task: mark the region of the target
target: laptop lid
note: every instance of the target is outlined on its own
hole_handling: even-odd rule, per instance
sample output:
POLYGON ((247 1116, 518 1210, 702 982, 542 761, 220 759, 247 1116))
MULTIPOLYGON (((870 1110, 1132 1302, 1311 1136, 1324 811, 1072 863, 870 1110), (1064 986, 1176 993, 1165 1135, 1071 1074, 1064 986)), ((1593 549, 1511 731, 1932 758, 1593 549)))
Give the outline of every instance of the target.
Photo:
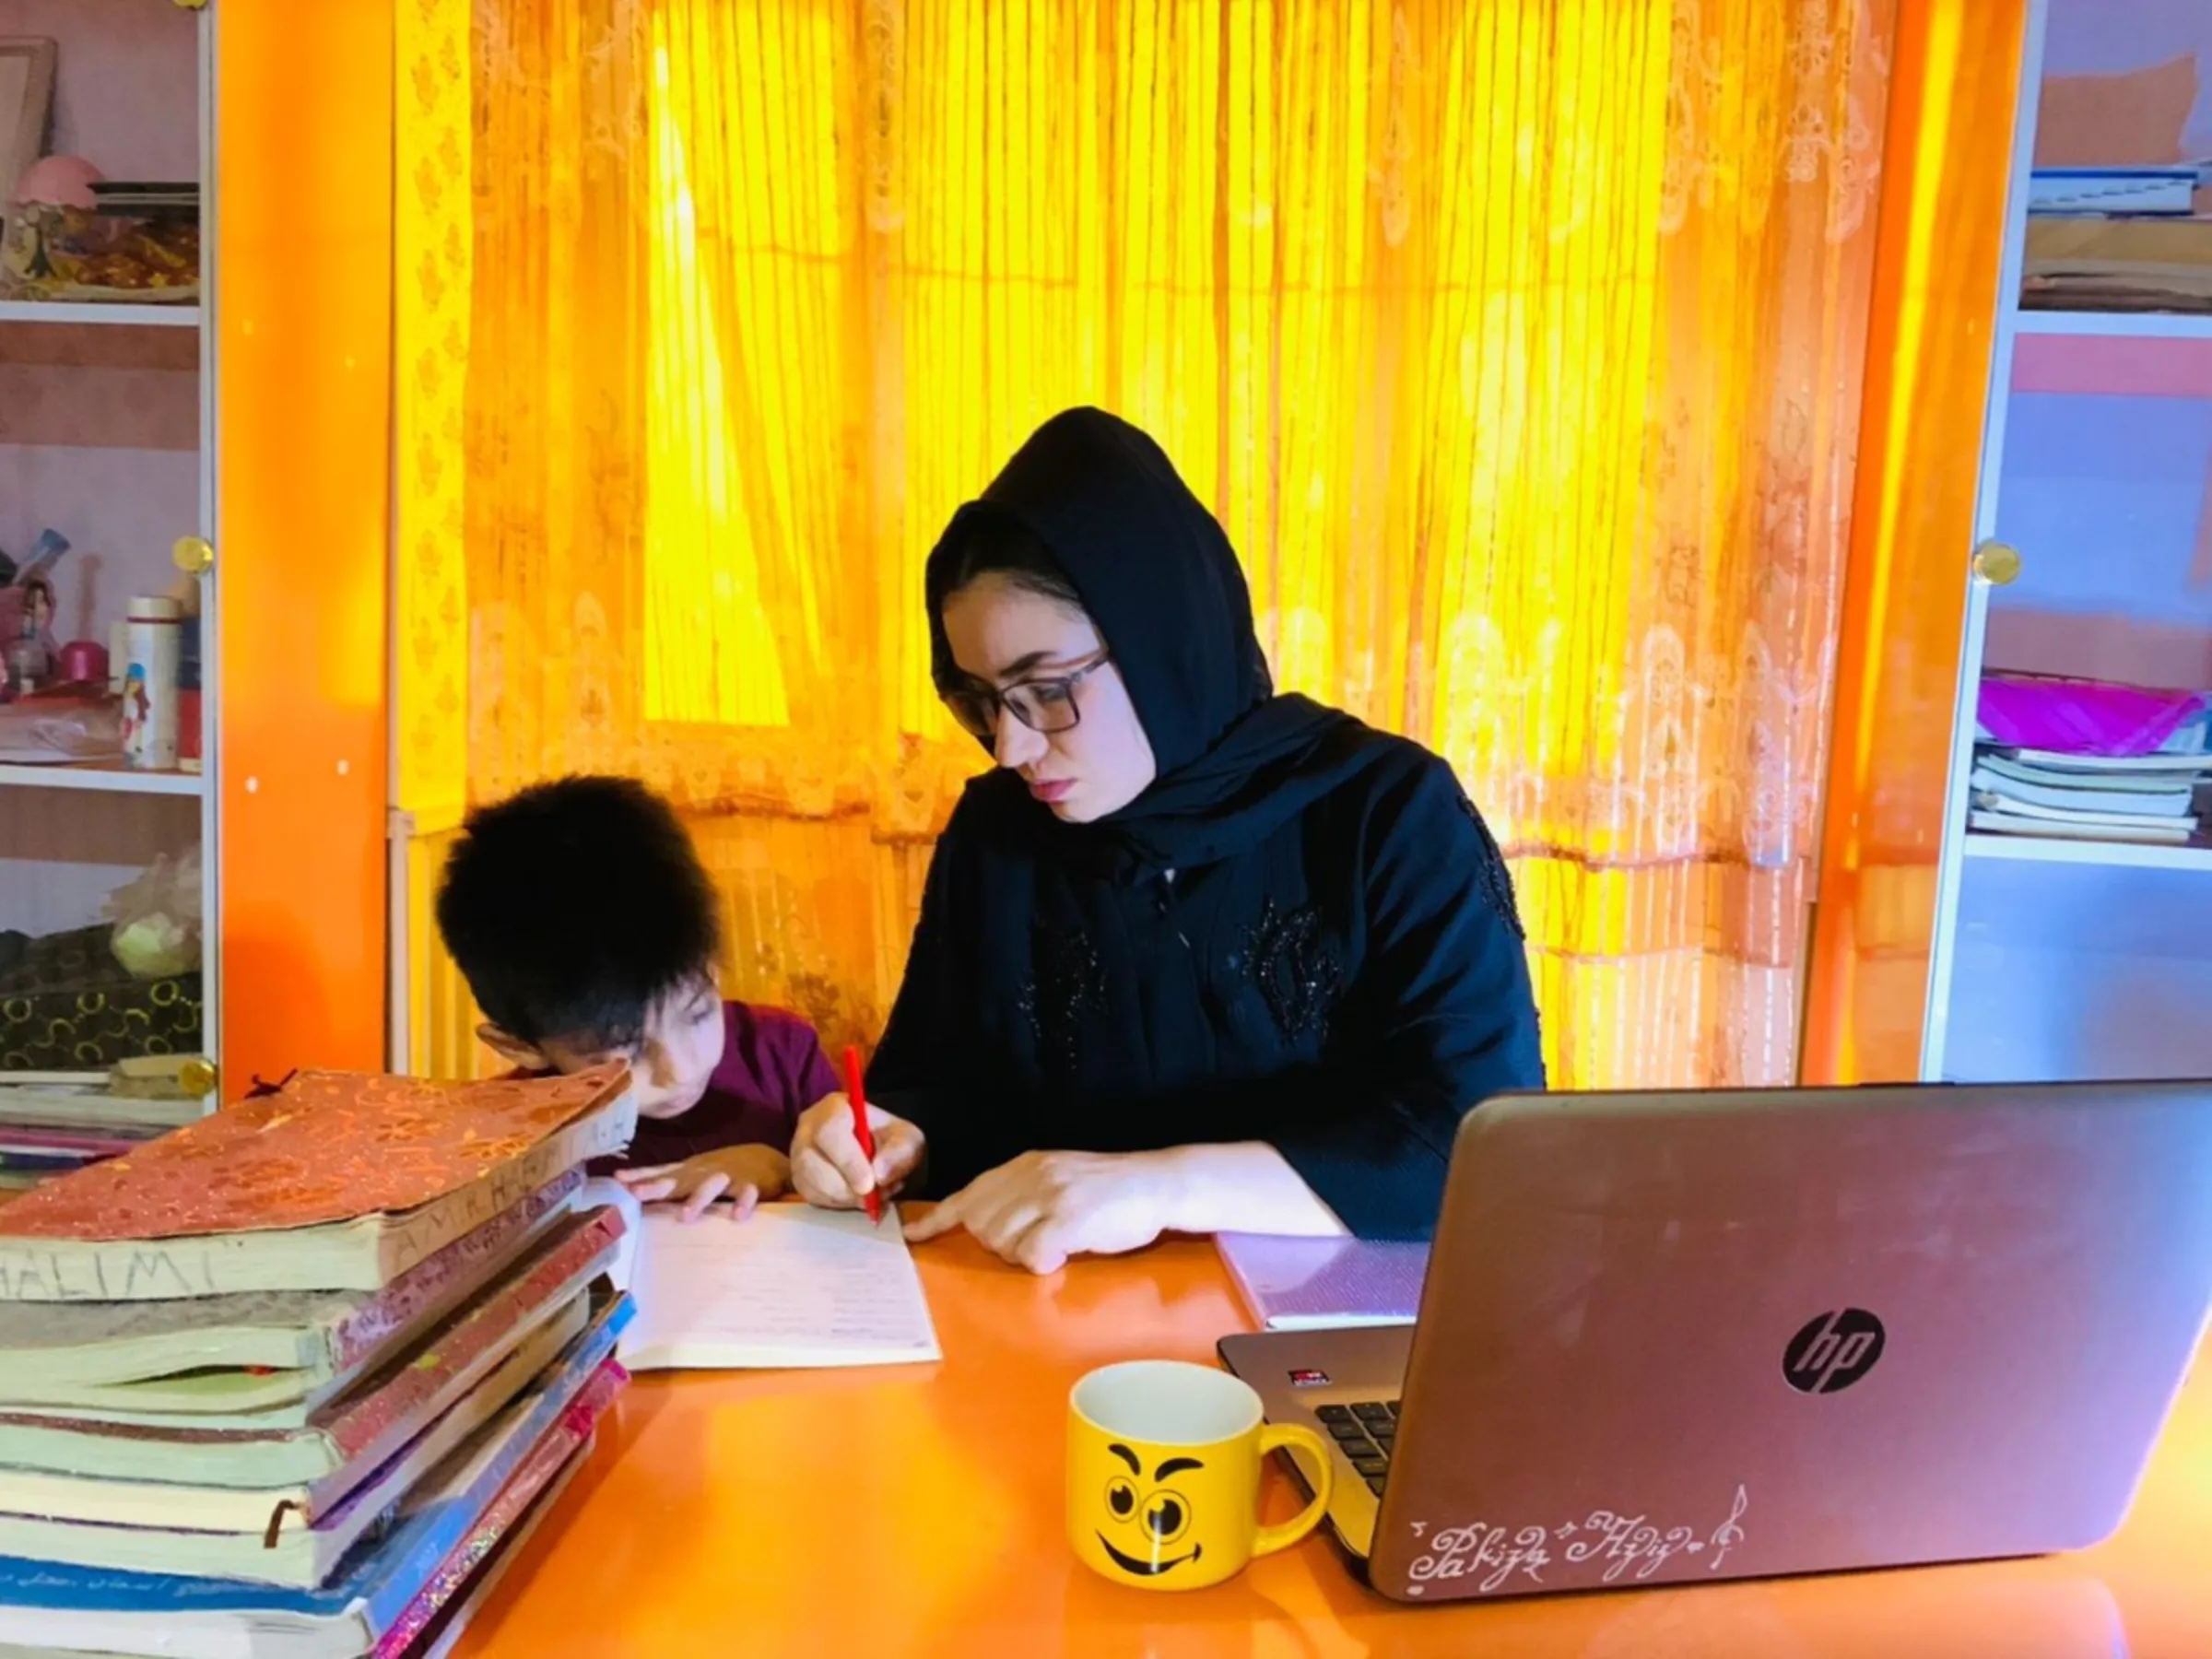
POLYGON ((1646 1584, 2041 1553, 2091 1545, 2117 1527, 2204 1327, 2212 1292, 2212 1083, 2124 1084, 1506 1097, 1485 1105, 1462 1124, 1407 1368, 1397 1444, 1369 1561, 1375 1587, 1407 1601, 1646 1584))

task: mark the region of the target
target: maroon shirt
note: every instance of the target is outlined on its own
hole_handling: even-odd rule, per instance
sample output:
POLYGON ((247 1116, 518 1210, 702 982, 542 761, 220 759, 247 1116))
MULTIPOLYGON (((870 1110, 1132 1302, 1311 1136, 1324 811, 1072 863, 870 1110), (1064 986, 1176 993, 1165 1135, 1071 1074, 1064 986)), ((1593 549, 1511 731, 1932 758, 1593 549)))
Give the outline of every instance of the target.
POLYGON ((593 1163, 592 1173, 605 1173, 613 1169, 677 1163, 694 1156, 735 1146, 759 1144, 787 1152, 799 1115, 818 1100, 842 1088, 812 1027, 801 1018, 782 1010, 729 1001, 724 1005, 725 1041, 724 1053, 700 1102, 682 1113, 666 1119, 641 1118, 626 1153, 593 1163))

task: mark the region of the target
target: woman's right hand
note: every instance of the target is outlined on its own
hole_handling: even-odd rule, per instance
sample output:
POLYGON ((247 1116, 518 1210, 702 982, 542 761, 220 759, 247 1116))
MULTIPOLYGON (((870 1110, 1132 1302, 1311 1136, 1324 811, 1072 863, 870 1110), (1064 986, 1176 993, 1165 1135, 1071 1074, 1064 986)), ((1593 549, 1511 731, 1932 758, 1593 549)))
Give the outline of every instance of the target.
POLYGON ((846 1094, 841 1092, 820 1099, 802 1114, 795 1128, 789 1155, 793 1188, 809 1204, 828 1209, 858 1209, 872 1190, 892 1199, 920 1163, 925 1143, 918 1126, 872 1105, 867 1110, 877 1153, 872 1165, 860 1149, 846 1094))

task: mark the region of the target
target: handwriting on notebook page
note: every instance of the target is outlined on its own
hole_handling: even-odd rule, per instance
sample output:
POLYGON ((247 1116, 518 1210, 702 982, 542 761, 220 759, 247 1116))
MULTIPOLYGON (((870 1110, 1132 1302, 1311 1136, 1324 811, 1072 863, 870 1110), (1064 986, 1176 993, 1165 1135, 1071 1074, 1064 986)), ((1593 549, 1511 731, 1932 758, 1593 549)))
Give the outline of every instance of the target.
POLYGON ((893 1216, 873 1227, 864 1215, 828 1212, 796 1205, 765 1206, 746 1222, 734 1224, 718 1215, 686 1226, 665 1206, 647 1208, 637 1277, 638 1321, 626 1346, 626 1361, 640 1369, 809 1366, 903 1362, 936 1359, 938 1347, 914 1263, 893 1216))

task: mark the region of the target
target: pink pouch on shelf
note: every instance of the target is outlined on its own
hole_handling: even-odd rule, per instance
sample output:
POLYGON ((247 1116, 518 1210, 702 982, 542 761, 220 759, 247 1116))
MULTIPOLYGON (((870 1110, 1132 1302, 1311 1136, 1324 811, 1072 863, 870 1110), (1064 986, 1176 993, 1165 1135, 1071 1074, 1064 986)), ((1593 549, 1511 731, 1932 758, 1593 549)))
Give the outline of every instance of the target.
POLYGON ((2206 708, 2207 693, 2151 689, 2111 682, 1988 673, 1980 683, 1977 720, 1990 740, 2002 746, 2090 756, 2121 758, 2151 755, 2206 708))

